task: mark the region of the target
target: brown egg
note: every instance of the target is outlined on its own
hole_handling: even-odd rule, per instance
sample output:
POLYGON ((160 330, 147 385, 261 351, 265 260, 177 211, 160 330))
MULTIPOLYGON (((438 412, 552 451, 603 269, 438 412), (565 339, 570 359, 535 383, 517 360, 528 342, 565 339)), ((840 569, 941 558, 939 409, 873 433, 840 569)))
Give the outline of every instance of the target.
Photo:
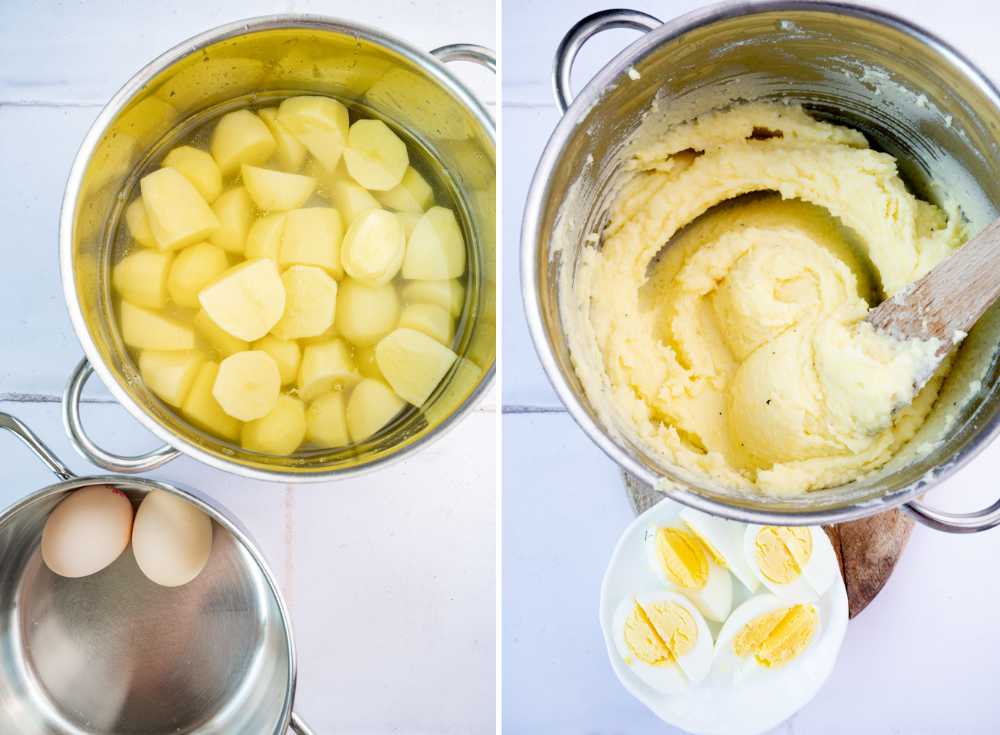
POLYGON ((43 561, 50 570, 61 576, 75 578, 92 575, 112 564, 128 546, 133 524, 133 508, 127 496, 118 489, 104 485, 94 485, 74 491, 58 504, 48 517, 42 534, 41 551, 43 561))

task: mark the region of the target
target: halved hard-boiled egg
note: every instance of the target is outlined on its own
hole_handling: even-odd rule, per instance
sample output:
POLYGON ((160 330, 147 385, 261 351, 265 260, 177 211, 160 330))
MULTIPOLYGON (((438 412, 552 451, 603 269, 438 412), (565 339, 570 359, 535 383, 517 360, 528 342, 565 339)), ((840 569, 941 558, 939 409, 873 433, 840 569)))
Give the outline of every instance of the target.
POLYGON ((680 593, 689 599, 707 619, 718 621, 724 620, 732 608, 732 582, 729 573, 714 556, 712 552, 693 531, 675 520, 670 523, 652 525, 646 529, 645 540, 648 561, 655 574, 671 589, 680 593))
POLYGON ((797 527, 748 525, 745 533, 744 544, 745 555, 755 575, 770 591, 782 598, 794 600, 815 599, 823 595, 839 576, 839 567, 834 549, 824 531, 819 526, 797 527))
POLYGON ((718 564, 726 568, 751 592, 756 592, 760 585, 760 581, 754 573, 744 554, 744 540, 746 524, 716 517, 695 509, 685 507, 679 513, 680 518, 690 531, 697 535, 718 564))
POLYGON ((734 610, 720 632, 716 652, 716 669, 723 674, 732 673, 737 682, 758 673, 777 671, 800 659, 812 645, 820 639, 823 622, 817 605, 812 601, 791 602, 771 594, 762 594, 751 598, 734 610))
POLYGON ((662 693, 678 693, 702 681, 711 668, 714 651, 712 635, 704 618, 688 599, 677 593, 659 591, 629 596, 622 600, 615 612, 613 624, 615 646, 624 663, 649 686, 662 693))

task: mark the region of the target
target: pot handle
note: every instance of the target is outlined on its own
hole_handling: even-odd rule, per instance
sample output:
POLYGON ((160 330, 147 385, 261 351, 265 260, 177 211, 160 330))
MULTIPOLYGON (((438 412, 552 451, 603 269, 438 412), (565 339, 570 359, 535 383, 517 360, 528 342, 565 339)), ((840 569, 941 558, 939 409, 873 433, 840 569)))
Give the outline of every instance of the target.
POLYGON ((35 433, 30 430, 22 421, 7 413, 0 412, 0 429, 9 431, 24 443, 46 466, 50 470, 62 480, 72 479, 74 475, 35 433))
POLYGON ((466 61, 478 64, 496 73, 496 55, 494 51, 483 46, 472 44, 451 44, 434 49, 429 53, 445 64, 454 61, 466 61))
POLYGON ((976 533, 992 529, 1000 524, 1000 498, 991 505, 978 511, 966 513, 952 513, 933 508, 919 501, 910 501, 902 506, 903 510, 920 523, 938 531, 960 534, 976 533))
POLYGON ((81 455, 96 465, 113 472, 124 473, 136 473, 154 469, 174 459, 180 454, 178 450, 166 445, 141 455, 133 456, 122 456, 113 454, 98 447, 87 435, 82 423, 80 405, 83 387, 94 371, 88 360, 83 358, 72 374, 65 390, 62 404, 64 424, 74 447, 81 455))
POLYGON ((582 19, 572 27, 559 44, 555 55, 554 78, 554 90, 557 104, 563 113, 567 111, 573 99, 571 80, 572 67, 577 55, 588 39, 604 31, 619 28, 624 28, 648 32, 662 25, 662 21, 651 15, 638 11, 623 9, 613 9, 594 13, 582 19))
POLYGON ((289 725, 289 731, 297 735, 315 735, 314 731, 295 713, 293 711, 289 725))

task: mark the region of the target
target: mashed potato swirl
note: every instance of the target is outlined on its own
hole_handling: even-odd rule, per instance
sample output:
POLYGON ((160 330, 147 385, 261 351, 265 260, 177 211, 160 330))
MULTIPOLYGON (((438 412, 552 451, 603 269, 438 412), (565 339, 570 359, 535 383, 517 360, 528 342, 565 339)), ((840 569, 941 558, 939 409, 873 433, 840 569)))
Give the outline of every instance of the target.
POLYGON ((870 149, 860 132, 814 120, 797 106, 747 104, 707 115, 671 129, 630 161, 636 174, 617 199, 600 247, 586 247, 576 273, 574 295, 586 318, 586 338, 600 353, 600 371, 585 360, 575 359, 578 374, 589 394, 605 393, 632 434, 667 461, 727 485, 775 494, 793 494, 847 482, 886 463, 915 433, 934 404, 947 364, 914 398, 913 381, 937 345, 894 341, 873 332, 864 320, 869 308, 919 278, 964 241, 961 219, 909 194, 891 156, 870 149))

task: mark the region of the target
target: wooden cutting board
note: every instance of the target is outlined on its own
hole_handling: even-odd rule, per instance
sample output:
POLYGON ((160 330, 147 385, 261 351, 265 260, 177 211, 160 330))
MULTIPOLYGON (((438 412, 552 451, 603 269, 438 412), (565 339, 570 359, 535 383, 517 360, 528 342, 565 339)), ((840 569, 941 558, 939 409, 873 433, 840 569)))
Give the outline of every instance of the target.
MULTIPOLYGON (((854 618, 877 596, 888 580, 909 539, 914 521, 898 510, 894 509, 868 518, 824 527, 836 551, 847 591, 850 618, 854 618)), ((629 499, 636 514, 640 514, 663 499, 663 495, 630 473, 623 472, 629 499)))

